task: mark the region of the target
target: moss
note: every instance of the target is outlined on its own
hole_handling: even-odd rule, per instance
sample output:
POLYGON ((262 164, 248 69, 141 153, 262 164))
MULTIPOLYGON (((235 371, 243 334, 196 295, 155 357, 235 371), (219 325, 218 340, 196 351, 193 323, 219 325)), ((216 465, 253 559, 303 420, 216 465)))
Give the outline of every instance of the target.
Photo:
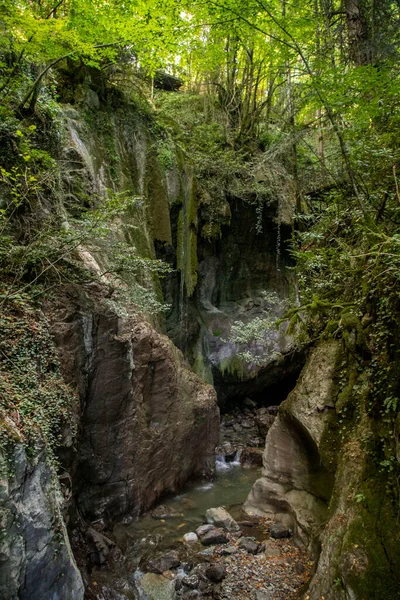
POLYGON ((219 371, 224 375, 227 374, 233 376, 239 380, 243 379, 246 373, 246 365, 237 355, 233 355, 233 356, 223 359, 220 363, 218 367, 219 371))
POLYGON ((148 200, 150 208, 150 215, 152 235, 153 239, 172 245, 172 239, 168 197, 164 175, 155 156, 151 156, 148 163, 146 171, 146 184, 148 200))
POLYGON ((192 366, 193 371, 206 383, 213 385, 214 383, 211 367, 205 362, 203 354, 201 352, 197 352, 195 358, 194 362, 192 366))
POLYGON ((320 443, 319 450, 322 462, 326 469, 330 472, 335 472, 337 467, 340 445, 341 447, 340 429, 337 417, 333 412, 327 427, 325 427, 320 443))
POLYGON ((182 208, 179 212, 177 234, 177 267, 180 271, 184 281, 185 290, 188 297, 192 295, 196 287, 198 275, 197 238, 197 206, 194 183, 188 174, 189 181, 190 180, 182 208))
POLYGON ((215 222, 211 222, 204 224, 201 231, 201 236, 206 239, 210 240, 217 239, 221 238, 222 235, 221 228, 220 224, 215 222))
POLYGON ((386 483, 385 478, 380 474, 375 472, 373 476, 362 482, 354 497, 356 517, 350 522, 344 540, 342 554, 343 558, 341 566, 342 576, 348 586, 354 590, 357 598, 365 598, 369 600, 393 600, 398 599, 400 586, 400 535, 397 512, 393 504, 387 496, 385 488, 386 483))

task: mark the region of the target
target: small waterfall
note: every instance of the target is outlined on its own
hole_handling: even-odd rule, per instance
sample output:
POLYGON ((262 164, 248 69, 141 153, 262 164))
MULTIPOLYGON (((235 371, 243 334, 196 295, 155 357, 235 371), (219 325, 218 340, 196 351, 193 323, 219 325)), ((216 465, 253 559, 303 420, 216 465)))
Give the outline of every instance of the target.
POLYGON ((242 450, 238 449, 235 453, 234 457, 230 461, 225 455, 219 454, 216 455, 216 460, 215 465, 216 471, 225 471, 232 468, 240 466, 240 461, 242 450))

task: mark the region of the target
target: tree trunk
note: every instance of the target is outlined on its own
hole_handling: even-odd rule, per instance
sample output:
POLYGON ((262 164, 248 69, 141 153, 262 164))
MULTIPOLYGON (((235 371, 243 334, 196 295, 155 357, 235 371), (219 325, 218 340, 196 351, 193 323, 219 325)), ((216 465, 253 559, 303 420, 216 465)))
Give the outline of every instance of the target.
POLYGON ((368 65, 371 61, 372 47, 370 41, 367 20, 365 14, 363 0, 345 0, 344 5, 346 16, 347 29, 349 49, 349 59, 357 66, 368 65))

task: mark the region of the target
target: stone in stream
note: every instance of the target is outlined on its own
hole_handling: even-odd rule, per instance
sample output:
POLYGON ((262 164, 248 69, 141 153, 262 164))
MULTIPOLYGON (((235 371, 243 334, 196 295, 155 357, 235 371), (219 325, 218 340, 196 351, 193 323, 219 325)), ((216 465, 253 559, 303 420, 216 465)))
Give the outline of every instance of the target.
POLYGON ((199 526, 196 530, 196 533, 199 538, 200 538, 208 532, 215 528, 214 525, 208 524, 207 524, 199 526))
POLYGON ((175 582, 161 575, 153 573, 147 573, 140 579, 139 584, 146 596, 147 600, 174 600, 175 596, 175 582))
POLYGON ((288 527, 279 522, 277 522, 272 526, 270 531, 271 537, 277 539, 290 538, 292 535, 292 530, 288 527))
POLYGON ((248 537, 244 537, 240 539, 239 544, 239 548, 240 548, 251 554, 257 554, 259 550, 259 544, 252 538, 248 537))
POLYGON ((222 581, 226 576, 227 574, 226 567, 223 565, 213 565, 209 567, 208 567, 205 572, 208 579, 214 583, 218 583, 222 581))
POLYGON ((166 519, 179 518, 183 517, 183 513, 181 513, 177 511, 172 508, 165 505, 160 505, 151 512, 151 514, 152 518, 161 520, 166 519))
POLYGON ((211 508, 206 511, 206 517, 207 523, 215 525, 217 527, 222 527, 227 530, 231 532, 235 532, 240 530, 240 528, 236 522, 228 512, 222 506, 217 508, 211 508))
POLYGON ((228 539, 223 529, 217 528, 212 525, 208 525, 208 529, 205 530, 205 526, 202 526, 197 529, 196 532, 202 544, 206 545, 210 545, 223 544, 228 543, 228 539))
POLYGON ((179 556, 177 552, 172 550, 165 554, 148 561, 146 566, 146 570, 150 572, 161 574, 173 568, 177 568, 181 563, 179 556))
POLYGON ((193 532, 187 532, 183 537, 183 541, 187 544, 195 543, 199 541, 198 536, 193 532))

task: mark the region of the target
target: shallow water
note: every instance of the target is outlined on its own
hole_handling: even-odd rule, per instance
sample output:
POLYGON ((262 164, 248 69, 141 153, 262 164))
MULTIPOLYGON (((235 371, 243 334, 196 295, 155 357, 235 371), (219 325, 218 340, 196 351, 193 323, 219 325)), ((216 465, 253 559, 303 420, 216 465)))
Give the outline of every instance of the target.
POLYGON ((123 544, 149 537, 157 538, 157 545, 166 547, 181 540, 184 534, 195 529, 205 521, 205 513, 208 508, 223 506, 227 508, 234 518, 240 517, 241 507, 250 491, 253 484, 260 475, 260 468, 242 468, 237 462, 225 464, 217 461, 216 475, 213 482, 193 484, 182 491, 179 495, 167 499, 161 503, 173 509, 177 516, 163 520, 155 519, 149 514, 142 517, 137 521, 127 524, 120 524, 115 527, 114 533, 119 543, 123 544))

